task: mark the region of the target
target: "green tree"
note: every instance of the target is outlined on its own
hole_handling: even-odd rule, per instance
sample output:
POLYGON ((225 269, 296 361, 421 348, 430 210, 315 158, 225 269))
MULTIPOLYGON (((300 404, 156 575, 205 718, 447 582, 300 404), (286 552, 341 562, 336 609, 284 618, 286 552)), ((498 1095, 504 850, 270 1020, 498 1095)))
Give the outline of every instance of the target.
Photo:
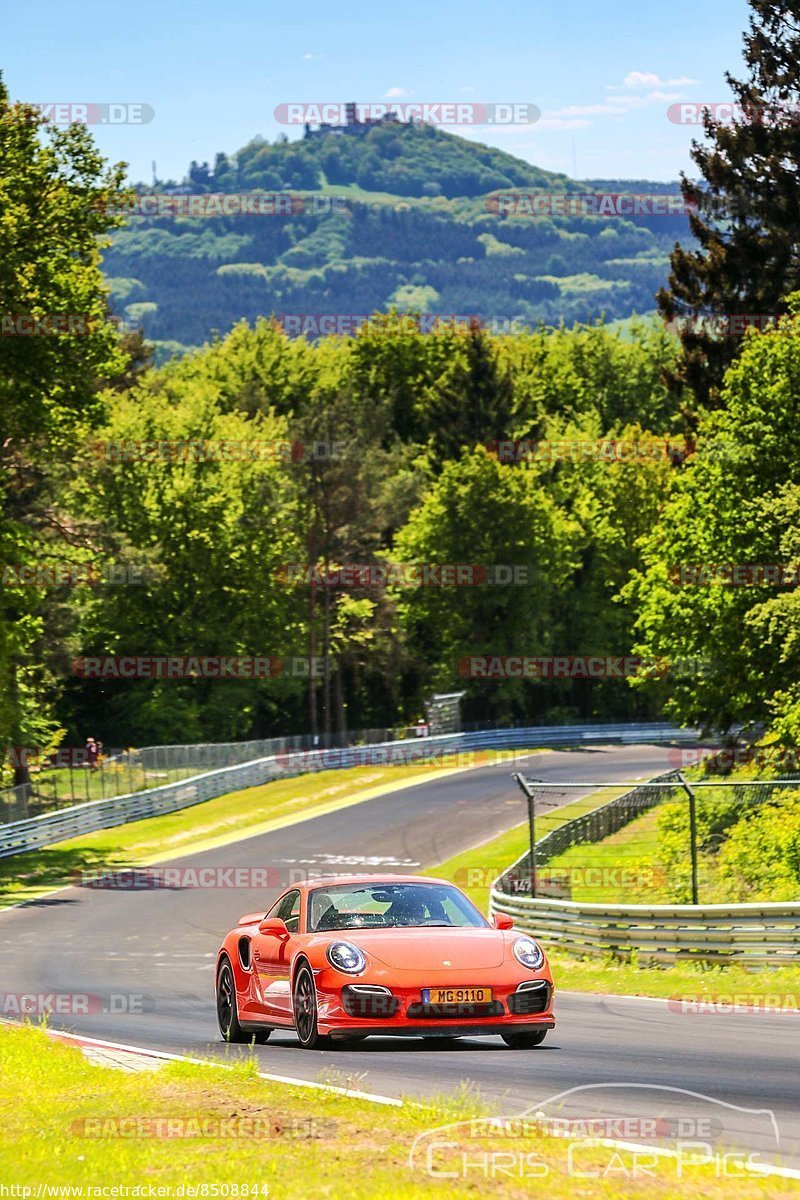
MULTIPOLYGON (((487 582, 471 586, 410 586, 395 591, 399 617, 408 645, 413 647, 418 685, 417 706, 428 690, 465 686, 478 709, 501 715, 524 711, 534 688, 552 686, 523 683, 517 680, 463 682, 468 673, 462 661, 469 656, 516 654, 535 655, 551 652, 569 577, 576 564, 575 547, 579 531, 576 523, 564 514, 540 484, 535 472, 508 468, 483 448, 478 448, 449 463, 396 538, 392 556, 398 563, 519 567, 525 571, 518 584, 503 586, 487 582)), ((539 711, 547 707, 545 692, 539 690, 539 711)))
POLYGON ((460 336, 459 352, 449 367, 428 392, 424 402, 424 411, 436 464, 457 457, 463 448, 472 449, 476 445, 507 437, 511 427, 514 403, 513 384, 491 337, 483 331, 478 321, 473 321, 467 331, 460 336))
MULTIPOLYGON (((103 416, 96 383, 123 371, 127 362, 108 314, 100 263, 102 236, 121 221, 107 214, 122 205, 123 164, 107 169, 84 125, 61 130, 46 123, 32 107, 10 102, 7 90, 0 80, 0 319, 4 326, 0 340, 0 537, 4 563, 17 565, 69 560, 92 548, 85 530, 65 513, 59 500, 67 466, 86 433, 103 416)), ((52 707, 56 675, 63 659, 65 626, 62 599, 32 587, 1 588, 0 598, 0 745, 41 746, 56 730, 52 707)), ((24 769, 17 769, 14 782, 28 782, 24 769)))
MULTIPOLYGON (((730 367, 721 396, 725 409, 705 416, 699 425, 696 453, 679 475, 671 496, 643 549, 644 569, 636 572, 621 594, 636 607, 638 650, 643 654, 696 665, 684 678, 674 680, 670 708, 681 719, 723 729, 737 722, 764 721, 774 696, 783 696, 786 711, 791 710, 800 651, 794 596, 779 576, 757 576, 743 586, 730 586, 721 581, 730 566, 784 566, 789 582, 798 547, 796 537, 797 501, 791 486, 800 467, 800 427, 797 416, 800 387, 800 341, 796 318, 786 318, 777 331, 749 335, 740 358, 730 367)), ((800 312, 800 296, 789 300, 791 311, 800 312)))
POLYGON ((710 144, 693 143, 692 157, 703 179, 699 182, 682 179, 684 198, 698 209, 690 218, 691 231, 700 245, 695 249, 677 245, 672 252, 669 285, 658 294, 659 309, 668 322, 678 318, 683 351, 675 383, 688 385, 702 405, 718 403, 724 372, 738 350, 736 339, 718 336, 690 319, 707 314, 765 314, 786 312, 785 297, 800 285, 798 249, 800 206, 797 177, 800 166, 800 125, 797 118, 800 99, 800 0, 750 0, 750 28, 744 39, 748 79, 726 76, 742 114, 731 125, 707 115, 704 125, 710 144))
MULTIPOLYGON (((74 484, 71 502, 126 539, 128 557, 141 568, 139 584, 104 588, 81 596, 81 626, 73 650, 80 655, 173 655, 301 656, 304 651, 303 623, 280 579, 285 563, 299 560, 300 486, 285 419, 268 412, 249 417, 226 408, 212 379, 186 378, 176 368, 149 374, 130 392, 108 394, 108 418, 81 477, 74 484), (138 453, 143 443, 155 449, 138 453)), ((74 723, 80 714, 102 720, 107 740, 122 743, 233 739, 262 732, 290 712, 300 713, 305 677, 279 677, 262 680, 153 680, 73 683, 67 694, 74 723)))

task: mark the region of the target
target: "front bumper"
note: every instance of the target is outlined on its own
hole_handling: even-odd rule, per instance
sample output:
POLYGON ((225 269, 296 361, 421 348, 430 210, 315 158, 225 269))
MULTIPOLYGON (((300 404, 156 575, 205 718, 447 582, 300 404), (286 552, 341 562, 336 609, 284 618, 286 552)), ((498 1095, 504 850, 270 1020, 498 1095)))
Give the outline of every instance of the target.
MULTIPOLYGON (((319 1028, 321 1033, 336 1035, 376 1033, 404 1036, 464 1036, 469 1034, 490 1033, 494 1034, 516 1030, 554 1027, 552 980, 548 977, 531 978, 511 983, 486 980, 481 982, 492 989, 492 1001, 488 1003, 433 1005, 423 1003, 421 988, 394 984, 385 979, 379 982, 361 977, 343 982, 340 977, 330 980, 328 972, 320 972, 316 978, 319 1028)), ((472 984, 448 982, 448 986, 478 986, 473 974, 472 984)))

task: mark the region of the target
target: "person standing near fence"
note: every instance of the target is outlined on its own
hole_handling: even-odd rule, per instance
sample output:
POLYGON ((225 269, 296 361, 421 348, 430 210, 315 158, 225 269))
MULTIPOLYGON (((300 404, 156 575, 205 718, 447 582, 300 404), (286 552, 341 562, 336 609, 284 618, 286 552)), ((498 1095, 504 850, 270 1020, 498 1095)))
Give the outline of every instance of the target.
POLYGON ((91 770, 96 770, 98 766, 98 760, 102 750, 102 743, 97 741, 95 738, 90 736, 86 741, 85 746, 86 760, 88 765, 91 770))

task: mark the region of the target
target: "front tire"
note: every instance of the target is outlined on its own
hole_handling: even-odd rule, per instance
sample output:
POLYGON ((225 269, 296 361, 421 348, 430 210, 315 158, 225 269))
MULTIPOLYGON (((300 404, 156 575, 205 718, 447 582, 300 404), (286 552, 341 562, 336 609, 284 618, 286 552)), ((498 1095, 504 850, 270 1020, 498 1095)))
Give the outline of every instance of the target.
POLYGON ((536 1048, 543 1042, 547 1034, 548 1030, 538 1030, 540 1031, 513 1033, 505 1033, 501 1034, 502 1039, 510 1048, 519 1050, 536 1048))
POLYGON ((239 1024, 236 1000, 236 992, 233 972, 230 962, 227 957, 222 960, 217 979, 216 992, 216 1000, 218 1024, 223 1040, 227 1042, 242 1043, 251 1040, 239 1024))
POLYGON ((321 1049, 329 1047, 330 1039, 318 1032, 316 991, 313 975, 309 966, 304 963, 299 969, 296 976, 293 991, 293 1012, 296 1033, 303 1049, 321 1049))

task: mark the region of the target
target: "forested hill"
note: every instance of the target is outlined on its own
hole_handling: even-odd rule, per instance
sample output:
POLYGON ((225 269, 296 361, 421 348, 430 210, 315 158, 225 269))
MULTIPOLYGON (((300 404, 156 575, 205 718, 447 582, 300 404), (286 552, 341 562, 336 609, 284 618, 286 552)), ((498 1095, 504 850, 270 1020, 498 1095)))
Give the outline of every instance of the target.
POLYGON ((426 126, 388 125, 351 135, 334 133, 271 144, 258 137, 234 155, 218 154, 213 165, 192 163, 184 181, 136 187, 137 206, 104 259, 113 310, 158 345, 162 357, 227 332, 238 320, 274 315, 361 315, 394 307, 434 314, 474 314, 501 329, 510 325, 586 321, 602 315, 610 321, 654 309, 653 292, 665 281, 671 244, 688 233, 683 215, 628 216, 498 211, 495 197, 509 191, 560 197, 567 192, 677 192, 677 185, 576 182, 541 169, 504 152, 426 126), (202 216, 188 213, 189 196, 278 194, 266 211, 223 214, 212 202, 202 216), (172 196, 158 208, 152 193, 172 196))

